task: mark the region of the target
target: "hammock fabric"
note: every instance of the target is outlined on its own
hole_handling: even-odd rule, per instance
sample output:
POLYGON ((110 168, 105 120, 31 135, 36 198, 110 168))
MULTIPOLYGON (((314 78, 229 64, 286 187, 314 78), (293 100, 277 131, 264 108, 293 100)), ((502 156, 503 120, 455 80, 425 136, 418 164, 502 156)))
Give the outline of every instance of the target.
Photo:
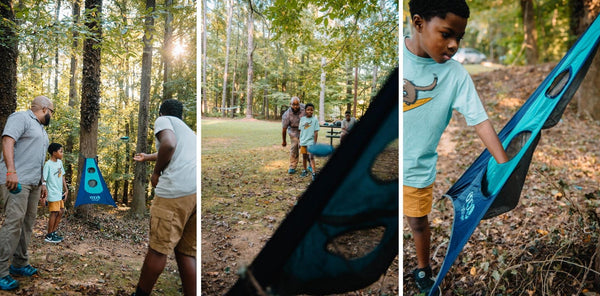
POLYGON ((498 164, 486 149, 449 190, 446 194, 452 200, 454 211, 454 218, 450 240, 446 255, 438 273, 432 291, 441 284, 442 280, 481 220, 494 217, 511 210, 517 205, 533 153, 541 136, 541 130, 552 127, 558 123, 567 105, 583 80, 598 48, 600 41, 600 18, 597 18, 530 97, 501 131, 498 135, 506 150, 510 160, 502 164, 498 164))
POLYGON ((272 237, 226 295, 256 295, 265 293, 277 295, 310 294, 330 294, 347 292, 366 287, 380 278, 398 254, 398 238, 399 184, 397 179, 384 183, 372 175, 371 168, 376 158, 390 143, 398 139, 399 125, 398 69, 396 68, 371 104, 365 115, 333 153, 330 159, 300 198, 297 204, 282 222, 272 237), (346 259, 327 250, 326 246, 337 237, 354 231, 385 227, 381 240, 375 248, 360 258, 346 259))

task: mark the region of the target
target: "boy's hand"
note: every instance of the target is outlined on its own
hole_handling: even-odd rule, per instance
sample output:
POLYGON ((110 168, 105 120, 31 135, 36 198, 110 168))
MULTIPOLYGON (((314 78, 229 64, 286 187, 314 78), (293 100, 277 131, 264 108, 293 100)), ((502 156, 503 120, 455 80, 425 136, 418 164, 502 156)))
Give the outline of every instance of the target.
POLYGON ((68 190, 65 190, 64 194, 63 192, 63 196, 62 199, 66 201, 67 200, 69 191, 68 190))

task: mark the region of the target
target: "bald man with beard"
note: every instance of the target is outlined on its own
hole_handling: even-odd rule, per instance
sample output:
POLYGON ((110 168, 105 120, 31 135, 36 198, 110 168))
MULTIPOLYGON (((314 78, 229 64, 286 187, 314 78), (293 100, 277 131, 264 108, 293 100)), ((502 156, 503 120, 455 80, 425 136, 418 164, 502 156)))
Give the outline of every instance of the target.
POLYGON ((39 96, 33 99, 29 110, 12 113, 8 118, 2 136, 2 156, 0 160, 0 196, 5 205, 5 211, 6 217, 0 229, 0 290, 12 290, 19 287, 19 282, 11 277, 11 274, 30 277, 37 273, 37 269, 30 265, 28 255, 28 246, 31 240, 32 230, 37 214, 37 206, 40 201, 44 202, 47 195, 47 190, 42 178, 42 171, 49 140, 45 127, 49 124, 54 111, 53 101, 44 96, 39 96))

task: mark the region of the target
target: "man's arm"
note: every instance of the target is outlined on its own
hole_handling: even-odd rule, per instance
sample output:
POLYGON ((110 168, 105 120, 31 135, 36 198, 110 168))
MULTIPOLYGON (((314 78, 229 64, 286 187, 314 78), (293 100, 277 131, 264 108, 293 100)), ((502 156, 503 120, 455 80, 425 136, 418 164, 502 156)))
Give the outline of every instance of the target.
POLYGON ((16 188, 18 183, 18 178, 14 162, 14 146, 16 141, 10 136, 2 136, 2 145, 4 160, 7 168, 6 185, 9 190, 12 190, 16 188))
POLYGON ((282 130, 282 146, 285 147, 287 145, 286 140, 286 134, 287 128, 284 127, 282 130))
POLYGON ((509 160, 507 155, 493 127, 489 120, 486 120, 474 126, 475 127, 476 132, 488 150, 495 159, 497 163, 503 163, 509 160))
POLYGON ((156 136, 160 144, 159 149, 157 153, 156 162, 153 173, 151 177, 152 186, 156 187, 159 178, 162 172, 168 165, 175 151, 176 146, 177 142, 176 136, 172 130, 165 129, 159 132, 156 136))

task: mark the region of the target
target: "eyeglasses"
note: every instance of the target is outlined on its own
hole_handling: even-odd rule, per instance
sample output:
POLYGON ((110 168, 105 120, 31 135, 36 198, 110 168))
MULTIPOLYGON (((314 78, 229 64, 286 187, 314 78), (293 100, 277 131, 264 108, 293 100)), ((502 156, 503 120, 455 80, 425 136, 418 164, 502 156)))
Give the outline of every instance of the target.
POLYGON ((45 108, 49 110, 50 110, 52 116, 55 112, 52 108, 48 107, 43 107, 45 108))

